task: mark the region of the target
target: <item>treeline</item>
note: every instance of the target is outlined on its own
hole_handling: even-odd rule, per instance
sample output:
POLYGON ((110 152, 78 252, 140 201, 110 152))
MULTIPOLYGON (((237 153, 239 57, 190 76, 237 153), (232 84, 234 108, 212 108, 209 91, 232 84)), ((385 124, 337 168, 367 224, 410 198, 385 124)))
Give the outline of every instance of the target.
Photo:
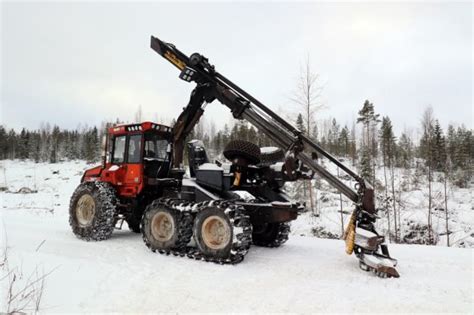
MULTIPOLYGON (((294 118, 294 125, 301 131, 310 137, 333 155, 345 158, 351 162, 353 167, 357 167, 361 175, 371 182, 376 183, 376 169, 383 166, 391 173, 395 167, 405 169, 415 169, 417 173, 427 175, 436 172, 449 172, 449 178, 456 186, 466 187, 473 174, 472 167, 474 160, 474 141, 472 130, 462 125, 456 126, 449 124, 446 133, 442 128, 439 120, 435 118, 431 108, 427 108, 424 113, 417 134, 406 130, 396 137, 390 116, 381 117, 376 113, 374 104, 366 100, 359 111, 357 119, 350 125, 342 125, 334 118, 323 120, 313 125, 309 133, 301 113, 294 118)), ((238 120, 231 129, 226 124, 222 130, 216 130, 214 123, 202 121, 196 126, 192 137, 203 140, 206 147, 216 156, 224 150, 226 144, 232 139, 244 139, 255 143, 262 147, 274 145, 268 137, 247 123, 238 120)))
POLYGON ((198 139, 202 140, 206 148, 211 154, 212 157, 216 157, 224 151, 225 147, 230 141, 238 139, 244 140, 255 143, 261 147, 270 146, 274 145, 272 141, 264 134, 258 132, 256 128, 245 122, 241 121, 237 121, 230 129, 226 123, 222 130, 217 130, 213 121, 208 125, 204 119, 201 122, 197 124, 192 134, 187 138, 192 139, 198 139))
MULTIPOLYGON (((20 160, 30 159, 36 162, 44 162, 55 163, 66 160, 79 159, 85 160, 92 163, 99 161, 101 154, 101 140, 107 127, 116 124, 123 123, 118 120, 114 123, 102 123, 101 128, 84 126, 73 130, 61 129, 57 126, 52 127, 48 124, 44 124, 37 130, 28 130, 24 127, 19 133, 13 129, 7 130, 4 125, 0 125, 0 159, 22 159, 20 160)), ((215 127, 211 133, 202 121, 197 126, 188 139, 200 139, 211 152, 212 156, 218 155, 218 152, 222 152, 229 141, 237 139, 241 139, 254 142, 261 146, 267 146, 271 145, 271 141, 265 135, 257 134, 256 129, 243 122, 238 122, 230 128, 226 124, 223 129, 216 131, 215 127)))
MULTIPOLYGON (((419 129, 421 133, 417 142, 409 132, 402 132, 399 138, 395 136, 390 118, 386 116, 381 118, 375 111, 374 105, 367 100, 360 110, 357 119, 350 126, 341 124, 334 118, 320 121, 312 127, 310 132, 306 130, 303 116, 299 114, 294 119, 294 123, 298 129, 312 138, 333 155, 346 158, 351 161, 353 166, 358 168, 360 173, 371 182, 375 182, 375 167, 417 168, 424 174, 437 171, 442 172, 448 171, 451 179, 457 186, 465 187, 472 176, 472 167, 474 160, 474 141, 471 130, 465 127, 449 125, 446 133, 430 108, 426 110, 419 129)), ((91 162, 97 162, 100 158, 100 145, 103 132, 110 123, 102 123, 101 127, 79 127, 74 130, 61 129, 57 126, 52 127, 48 124, 44 124, 37 130, 28 130, 24 128, 19 132, 0 125, 0 159, 31 159, 37 162, 57 162, 70 159, 81 159, 91 162)), ((227 124, 219 130, 212 121, 208 123, 203 119, 195 128, 190 138, 201 139, 212 156, 216 157, 222 152, 229 141, 236 139, 248 140, 262 146, 273 146, 272 142, 267 136, 245 122, 237 121, 230 128, 227 124)))
POLYGON ((57 126, 52 127, 47 123, 37 130, 28 130, 24 128, 18 133, 13 128, 7 131, 4 126, 0 125, 0 159, 30 159, 36 162, 45 162, 56 163, 64 160, 81 159, 91 162, 95 162, 99 160, 100 154, 100 139, 103 131, 99 131, 97 127, 83 127, 76 130, 69 130, 61 129, 57 126))

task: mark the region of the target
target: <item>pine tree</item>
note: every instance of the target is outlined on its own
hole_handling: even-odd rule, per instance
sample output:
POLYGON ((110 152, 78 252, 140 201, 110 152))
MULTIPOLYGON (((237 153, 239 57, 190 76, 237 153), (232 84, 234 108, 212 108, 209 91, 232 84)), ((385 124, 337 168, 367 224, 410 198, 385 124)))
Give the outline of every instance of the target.
POLYGON ((392 165, 395 155, 395 138, 391 121, 388 117, 383 117, 382 122, 380 133, 380 142, 382 154, 384 161, 384 165, 389 167, 392 165))
POLYGON ((40 142, 41 140, 40 133, 36 131, 30 133, 30 139, 28 143, 29 158, 34 160, 36 164, 40 162, 40 142))
POLYGON ((339 149, 339 129, 340 127, 335 118, 333 118, 331 122, 331 127, 328 134, 328 145, 330 153, 335 154, 333 155, 338 155, 340 154, 339 149))
POLYGON ((346 125, 341 131, 339 135, 338 144, 339 149, 338 147, 339 154, 341 154, 345 157, 347 157, 350 153, 349 129, 346 125))
MULTIPOLYGON (((455 185, 462 188, 467 187, 469 182, 472 177, 473 171, 472 166, 474 161, 473 156, 473 146, 474 146, 472 134, 472 130, 467 130, 463 125, 457 128, 454 138, 454 141, 451 139, 448 140, 450 146, 454 146, 454 150, 449 152, 451 156, 452 154, 452 159, 454 172, 453 177, 455 185), (453 141, 456 144, 452 145, 453 141)), ((450 137, 449 133, 447 137, 450 137)))
POLYGON ((51 129, 49 123, 45 123, 47 124, 42 124, 40 128, 40 161, 49 161, 50 157, 51 149, 50 145, 51 143, 51 129))
POLYGON ((23 160, 28 158, 29 157, 28 150, 29 132, 24 128, 23 127, 18 137, 17 148, 16 154, 16 158, 21 159, 23 160))
POLYGON ((225 147, 231 139, 230 140, 230 135, 229 126, 226 124, 225 123, 222 137, 222 146, 219 151, 221 152, 223 151, 225 147))
POLYGON ((8 159, 15 159, 16 155, 17 145, 17 137, 16 133, 14 129, 10 129, 10 130, 7 137, 8 153, 8 159))
POLYGON ((433 166, 433 170, 438 171, 443 171, 445 167, 446 159, 447 158, 446 153, 445 136, 444 138, 443 131, 437 119, 434 125, 432 139, 433 139, 433 143, 431 147, 432 151, 433 166))
MULTIPOLYGON (((371 182, 375 183, 375 160, 377 149, 377 143, 375 134, 377 125, 379 121, 379 114, 375 114, 374 105, 367 100, 366 100, 361 110, 358 112, 359 116, 357 119, 357 123, 363 123, 363 140, 362 159, 361 164, 371 163, 370 170, 371 176, 365 178, 371 182)), ((367 165, 361 165, 361 167, 365 173, 367 165)))
POLYGON ((50 145, 51 148, 49 161, 51 162, 49 163, 56 163, 58 162, 59 152, 60 132, 60 130, 58 126, 54 126, 53 129, 51 136, 51 140, 50 145))
POLYGON ((8 136, 6 130, 3 125, 0 125, 0 159, 7 159, 8 157, 8 148, 9 150, 8 141, 8 136))
POLYGON ((371 142, 370 140, 371 134, 370 136, 371 127, 374 123, 378 121, 379 115, 380 114, 375 114, 374 107, 373 103, 371 103, 367 100, 366 100, 363 105, 362 109, 358 112, 359 116, 357 119, 357 123, 362 123, 364 127, 365 136, 363 135, 364 142, 363 142, 365 146, 369 146, 371 142))
POLYGON ((250 127, 247 134, 248 138, 249 141, 258 144, 255 142, 259 142, 256 140, 258 139, 258 135, 255 129, 256 128, 250 127))
POLYGON ((249 141, 248 133, 248 129, 247 124, 243 120, 239 120, 237 126, 238 124, 237 135, 237 139, 246 140, 244 141, 249 141))
POLYGON ((370 180, 372 175, 371 155, 369 149, 367 148, 362 148, 362 151, 360 163, 360 173, 361 177, 367 180, 370 180))
POLYGON ((357 153, 356 134, 356 123, 354 120, 353 122, 350 134, 350 154, 353 166, 356 166, 357 153))
MULTIPOLYGON (((388 200, 388 186, 386 169, 389 168, 391 176, 391 186, 393 214, 395 235, 395 240, 398 241, 399 222, 397 222, 396 199, 395 193, 394 176, 394 167, 393 163, 395 155, 395 137, 393 133, 393 128, 389 117, 383 117, 382 122, 380 133, 380 142, 382 151, 383 163, 384 176, 385 184, 385 200, 388 200)), ((390 238, 390 227, 389 229, 389 240, 390 238)))
POLYGON ((399 147, 399 153, 397 157, 397 166, 399 166, 406 169, 411 167, 411 165, 413 158, 413 145, 412 141, 406 133, 402 133, 400 137, 399 144, 398 149, 399 147))
POLYGON ((298 114, 296 122, 296 128, 304 134, 306 134, 306 130, 302 114, 298 114))

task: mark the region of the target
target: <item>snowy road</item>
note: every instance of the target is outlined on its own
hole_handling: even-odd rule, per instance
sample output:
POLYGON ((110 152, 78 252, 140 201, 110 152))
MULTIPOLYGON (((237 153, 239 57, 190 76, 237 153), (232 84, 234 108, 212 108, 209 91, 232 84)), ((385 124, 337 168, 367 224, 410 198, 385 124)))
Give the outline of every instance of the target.
POLYGON ((42 308, 46 312, 202 312, 301 312, 305 313, 322 312, 457 312, 468 313, 473 311, 473 250, 423 246, 391 245, 392 255, 400 260, 399 270, 401 279, 380 279, 359 269, 355 258, 345 255, 343 242, 339 241, 300 237, 291 237, 289 242, 279 249, 272 249, 253 247, 242 264, 235 266, 223 266, 182 258, 162 256, 151 252, 144 246, 139 235, 126 231, 117 231, 109 241, 89 243, 79 240, 70 232, 66 216, 47 215, 21 210, 1 210, 3 223, 2 227, 6 232, 9 251, 10 265, 22 265, 25 273, 40 265, 46 271, 56 268, 47 278, 42 308))

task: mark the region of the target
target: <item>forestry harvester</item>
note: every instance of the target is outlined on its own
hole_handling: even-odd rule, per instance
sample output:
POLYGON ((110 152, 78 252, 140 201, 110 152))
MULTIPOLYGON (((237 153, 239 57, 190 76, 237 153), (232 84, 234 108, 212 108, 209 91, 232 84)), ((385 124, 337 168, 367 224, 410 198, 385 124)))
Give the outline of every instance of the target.
POLYGON ((289 222, 296 219, 304 209, 304 204, 291 201, 282 190, 284 183, 319 176, 352 201, 355 207, 345 233, 346 252, 358 257, 360 269, 373 272, 381 277, 400 277, 395 268, 397 261, 390 257, 384 238, 375 231, 374 224, 377 218, 373 189, 370 184, 277 114, 217 71, 202 54, 195 53, 188 57, 173 45, 151 36, 151 48, 180 70, 179 79, 196 84, 188 103, 172 127, 150 122, 113 126, 107 130, 102 165, 86 171, 70 202, 70 224, 75 235, 84 240, 104 240, 109 238, 117 225, 126 221, 131 230, 142 234, 145 244, 154 252, 226 264, 236 264, 243 260, 251 245, 273 247, 278 247, 287 241, 290 229, 289 222), (235 119, 247 121, 271 139, 279 148, 263 149, 250 142, 235 139, 227 144, 223 153, 228 162, 210 163, 202 142, 196 140, 185 142, 203 113, 205 106, 215 100, 228 107, 235 119), (323 157, 333 163, 351 177, 355 185, 353 189, 333 175, 319 163, 318 159, 323 157), (186 176, 183 164, 185 146, 188 151, 189 171, 186 176))

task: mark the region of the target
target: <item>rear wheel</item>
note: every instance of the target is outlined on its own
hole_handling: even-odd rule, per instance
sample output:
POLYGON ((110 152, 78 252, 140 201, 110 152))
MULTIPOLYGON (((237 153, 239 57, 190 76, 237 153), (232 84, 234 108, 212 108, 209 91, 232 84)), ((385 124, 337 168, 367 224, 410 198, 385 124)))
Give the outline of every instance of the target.
POLYGON ((204 255, 219 258, 225 258, 230 255, 233 236, 233 229, 230 221, 228 217, 224 212, 217 208, 207 208, 199 213, 196 217, 194 227, 194 235, 198 247, 204 255))
POLYGON ((193 228, 194 239, 201 254, 207 259, 221 263, 239 263, 247 253, 251 244, 251 226, 249 218, 244 212, 243 208, 228 202, 211 201, 196 215, 193 228))
POLYGON ((254 225, 253 228, 252 240, 254 245, 268 247, 278 247, 285 243, 288 239, 288 235, 290 231, 290 227, 288 223, 265 223, 260 225, 254 225))
POLYGON ((87 241, 91 240, 100 241, 110 238, 114 229, 114 222, 117 200, 114 188, 107 183, 101 182, 84 182, 77 187, 71 198, 69 213, 69 222, 74 234, 78 237, 87 241))
POLYGON ((191 232, 187 233, 183 233, 189 228, 189 222, 187 222, 181 213, 167 205, 166 202, 159 200, 154 200, 145 210, 142 220, 141 226, 143 239, 146 245, 153 251, 168 251, 172 249, 180 249, 187 245, 191 237, 191 232))

